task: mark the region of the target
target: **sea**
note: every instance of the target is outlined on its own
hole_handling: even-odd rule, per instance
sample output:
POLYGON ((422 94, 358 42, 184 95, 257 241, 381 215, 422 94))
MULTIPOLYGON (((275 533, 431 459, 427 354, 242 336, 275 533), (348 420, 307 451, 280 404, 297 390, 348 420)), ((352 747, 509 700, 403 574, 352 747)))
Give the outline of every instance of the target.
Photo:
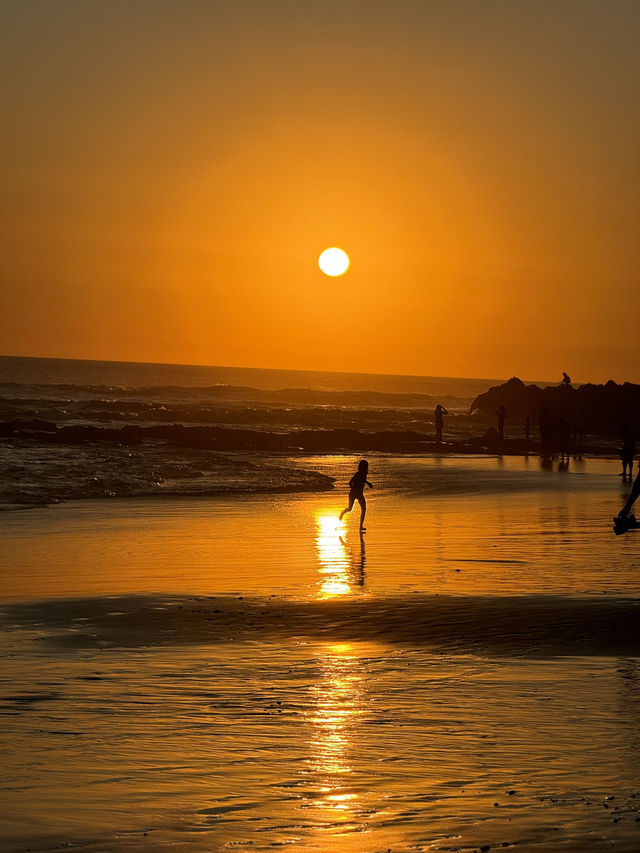
POLYGON ((301 430, 333 430, 334 440, 327 433, 327 450, 341 449, 345 431, 420 433, 433 428, 433 408, 441 402, 453 416, 467 412, 474 397, 500 380, 297 371, 245 368, 12 357, 0 357, 0 440, 0 507, 6 510, 73 499, 171 495, 205 496, 219 493, 323 490, 331 487, 331 479, 284 463, 266 465, 254 457, 261 446, 281 445, 291 456, 296 440, 286 440, 301 430), (200 429, 198 441, 185 441, 186 430, 192 437, 200 429), (141 428, 133 437, 122 430, 127 427, 141 428), (221 440, 228 453, 218 453, 221 440), (249 429, 257 439, 247 442, 249 429))

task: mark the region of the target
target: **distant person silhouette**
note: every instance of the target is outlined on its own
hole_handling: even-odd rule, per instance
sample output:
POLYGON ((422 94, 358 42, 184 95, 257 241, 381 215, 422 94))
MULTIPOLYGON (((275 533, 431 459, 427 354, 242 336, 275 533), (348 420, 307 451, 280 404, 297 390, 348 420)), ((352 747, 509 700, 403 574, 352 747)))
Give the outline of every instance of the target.
POLYGON ((558 447, 561 454, 561 465, 568 464, 570 455, 571 439, 571 432, 569 423, 563 418, 559 417, 556 424, 556 432, 558 447))
POLYGON ((526 449, 528 453, 530 447, 531 431, 531 419, 528 415, 525 420, 524 431, 525 433, 526 449))
POLYGON ((437 404, 434 414, 436 430, 436 440, 437 444, 442 442, 443 425, 443 415, 448 413, 447 409, 441 404, 437 404))
POLYGON ((567 371, 563 371, 563 376, 562 380, 561 385, 567 386, 571 386, 571 381, 570 376, 565 372, 567 371))
POLYGON ((573 446, 575 458, 580 459, 582 458, 582 447, 584 435, 583 414, 579 411, 574 427, 573 446))
POLYGON ((627 475, 627 466, 629 470, 628 475, 631 480, 633 471, 633 460, 636 448, 636 440, 635 435, 628 423, 622 425, 623 439, 623 444, 620 453, 623 468, 622 477, 626 479, 627 475))
POLYGON ((630 514, 633 504, 640 494, 640 466, 639 466, 637 475, 632 487, 630 495, 622 510, 614 519, 614 531, 618 536, 630 529, 640 527, 636 520, 635 516, 630 514))
POLYGON ((504 425, 507 414, 507 409, 501 404, 496 413, 498 425, 498 437, 500 442, 503 442, 504 438, 504 425))
POLYGON ((547 406, 542 406, 539 415, 539 426, 541 446, 541 454, 544 460, 548 460, 553 457, 554 449, 554 441, 555 425, 550 412, 547 406))
POLYGON ((348 507, 342 510, 339 517, 341 521, 344 515, 352 511, 354 503, 357 499, 361 507, 360 524, 360 531, 365 530, 364 523, 366 512, 366 501, 364 497, 364 488, 366 484, 373 489, 372 485, 367 479, 369 466, 367 460, 360 460, 357 471, 348 483, 350 487, 348 507))

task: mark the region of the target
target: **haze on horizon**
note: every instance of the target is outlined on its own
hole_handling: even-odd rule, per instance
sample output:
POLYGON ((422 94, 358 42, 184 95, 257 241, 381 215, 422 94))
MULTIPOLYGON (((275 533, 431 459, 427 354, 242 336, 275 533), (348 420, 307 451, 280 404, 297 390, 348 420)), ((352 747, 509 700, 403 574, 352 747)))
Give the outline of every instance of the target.
POLYGON ((188 363, 442 376, 559 376, 566 369, 576 381, 640 380, 640 248, 640 5, 634 0, 532 1, 327 0, 321 3, 248 0, 140 0, 134 4, 120 0, 2 0, 1 69, 3 78, 0 182, 5 203, 0 212, 0 350, 5 354, 173 363, 188 363), (347 275, 330 280, 317 269, 318 254, 329 245, 346 249, 352 262, 347 275))

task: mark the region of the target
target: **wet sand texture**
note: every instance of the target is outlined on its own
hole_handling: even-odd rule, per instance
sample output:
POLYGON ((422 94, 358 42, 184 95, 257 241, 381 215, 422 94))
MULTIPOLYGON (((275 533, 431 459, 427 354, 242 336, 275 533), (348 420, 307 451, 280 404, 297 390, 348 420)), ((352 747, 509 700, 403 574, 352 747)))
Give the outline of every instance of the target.
POLYGON ((6 605, 1 610, 6 625, 42 631, 41 638, 54 645, 132 648, 174 645, 209 644, 264 639, 275 640, 301 638, 330 641, 373 641, 424 646, 437 650, 510 656, 551 656, 564 655, 631 656, 640 654, 640 600, 611 599, 604 597, 572 598, 549 596, 420 596, 416 594, 407 597, 287 602, 275 598, 134 596, 64 600, 6 605))

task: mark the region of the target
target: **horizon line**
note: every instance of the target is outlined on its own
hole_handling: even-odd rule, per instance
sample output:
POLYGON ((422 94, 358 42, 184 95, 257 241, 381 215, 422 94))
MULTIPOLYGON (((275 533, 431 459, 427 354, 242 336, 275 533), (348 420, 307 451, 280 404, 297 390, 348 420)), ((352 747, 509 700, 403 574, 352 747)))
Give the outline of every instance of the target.
MULTIPOLYGON (((390 377, 425 379, 444 379, 504 383, 510 380, 505 378, 468 376, 438 375, 403 373, 386 373, 362 371, 341 371, 312 368, 291 368, 237 365, 209 364, 182 362, 162 362, 115 359, 108 359, 50 356, 33 356, 9 354, 2 353, 0 358, 89 362, 108 364, 129 364, 177 367, 191 367, 214 368, 237 370, 260 370, 278 372, 311 373, 323 373, 337 375, 379 376, 390 377)), ((536 384, 544 383, 555 384, 546 380, 524 380, 520 381, 536 384)), ((514 376, 508 378, 520 378, 514 376)))

